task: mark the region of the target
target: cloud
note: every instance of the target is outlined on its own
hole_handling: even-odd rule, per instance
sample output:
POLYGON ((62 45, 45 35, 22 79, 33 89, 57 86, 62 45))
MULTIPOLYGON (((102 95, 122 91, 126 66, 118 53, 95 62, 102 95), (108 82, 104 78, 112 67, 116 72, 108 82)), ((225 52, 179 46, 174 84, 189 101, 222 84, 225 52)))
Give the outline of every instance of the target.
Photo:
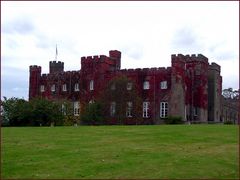
POLYGON ((199 39, 200 37, 200 35, 195 32, 194 29, 193 29, 189 27, 183 27, 177 30, 176 30, 172 37, 172 39, 170 43, 171 48, 183 51, 190 53, 195 51, 199 51, 198 52, 203 49, 203 45, 199 39))
POLYGON ((2 72, 2 85, 3 83, 2 91, 2 95, 8 97, 8 98, 13 97, 23 97, 24 99, 28 99, 28 72, 15 68, 11 68, 7 67, 9 68, 4 68, 2 72))
POLYGON ((141 45, 137 44, 134 45, 125 47, 123 50, 126 56, 130 56, 129 57, 137 60, 142 58, 143 56, 143 47, 141 45))
POLYGON ((9 22, 5 22, 2 27, 3 29, 3 33, 9 34, 13 34, 17 33, 18 34, 22 34, 26 35, 33 32, 35 28, 32 22, 29 18, 23 17, 18 17, 20 18, 13 19, 13 20, 9 22))

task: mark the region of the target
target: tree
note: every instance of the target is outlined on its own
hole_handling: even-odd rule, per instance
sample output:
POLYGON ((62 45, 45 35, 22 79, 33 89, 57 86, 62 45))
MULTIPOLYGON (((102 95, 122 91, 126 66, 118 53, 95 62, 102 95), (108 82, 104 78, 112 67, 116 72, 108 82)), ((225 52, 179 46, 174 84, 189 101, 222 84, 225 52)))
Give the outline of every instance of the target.
POLYGON ((59 103, 51 101, 44 99, 36 98, 28 102, 26 100, 13 97, 9 99, 8 100, 5 96, 3 102, 2 100, 2 104, 3 112, 2 113, 5 124, 7 121, 10 126, 30 126, 49 125, 53 123, 57 125, 62 125, 63 123, 63 116, 61 112, 60 105, 59 103))
POLYGON ((81 120, 83 124, 92 124, 97 125, 102 124, 104 119, 103 117, 102 110, 102 106, 100 102, 92 102, 94 103, 90 103, 86 105, 85 109, 81 114, 81 120))
POLYGON ((32 110, 31 115, 29 116, 31 119, 31 124, 35 126, 44 125, 42 126, 47 126, 52 124, 53 123, 56 125, 63 125, 63 115, 61 111, 61 104, 57 102, 55 102, 45 99, 39 98, 35 98, 29 102, 29 104, 32 110))
POLYGON ((2 106, 3 110, 2 109, 3 120, 5 123, 11 126, 24 126, 29 124, 29 120, 28 116, 30 112, 30 108, 28 106, 28 102, 23 99, 21 99, 13 97, 9 99, 8 100, 5 96, 4 99, 2 102, 2 106))
POLYGON ((227 99, 239 99, 239 90, 233 90, 233 88, 226 88, 228 89, 224 89, 222 92, 223 97, 227 99))
POLYGON ((136 124, 140 123, 138 122, 141 118, 141 109, 142 111, 141 102, 142 102, 139 95, 138 95, 135 84, 132 80, 123 75, 114 78, 110 81, 103 92, 102 99, 101 97, 101 102, 103 102, 103 107, 104 117, 109 120, 114 119, 116 119, 118 125, 119 124, 125 124, 128 122, 126 121, 131 121, 131 124, 136 124), (114 111, 115 109, 114 114, 111 114, 111 107, 114 103, 115 104, 114 111), (130 113, 130 114, 127 115, 127 109, 130 103, 131 104, 130 113))

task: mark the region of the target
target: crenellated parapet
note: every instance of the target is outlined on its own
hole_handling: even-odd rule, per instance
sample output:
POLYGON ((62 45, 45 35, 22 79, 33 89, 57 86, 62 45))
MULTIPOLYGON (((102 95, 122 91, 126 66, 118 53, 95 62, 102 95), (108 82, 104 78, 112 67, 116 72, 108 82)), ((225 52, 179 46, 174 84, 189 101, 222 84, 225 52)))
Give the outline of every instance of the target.
POLYGON ((49 73, 57 73, 65 71, 64 70, 64 62, 58 61, 50 61, 49 64, 49 73))
POLYGON ((201 54, 194 54, 188 55, 190 54, 185 55, 185 56, 181 54, 173 54, 171 55, 172 63, 174 62, 178 63, 183 62, 187 63, 190 62, 199 62, 208 63, 208 58, 201 54))
POLYGON ((212 62, 209 66, 209 70, 213 70, 219 73, 221 72, 221 67, 217 64, 213 62, 213 64, 212 62))
POLYGON ((116 50, 113 50, 109 51, 109 57, 105 55, 101 55, 87 56, 81 57, 81 69, 85 72, 92 71, 92 69, 98 69, 101 71, 113 71, 120 70, 121 62, 121 52, 116 50))

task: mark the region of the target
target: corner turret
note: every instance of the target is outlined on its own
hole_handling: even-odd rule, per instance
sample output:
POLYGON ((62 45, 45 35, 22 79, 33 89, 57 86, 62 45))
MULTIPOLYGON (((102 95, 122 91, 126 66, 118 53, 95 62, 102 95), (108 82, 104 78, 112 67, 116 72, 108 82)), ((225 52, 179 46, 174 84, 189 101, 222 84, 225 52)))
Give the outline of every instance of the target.
POLYGON ((39 94, 40 83, 41 73, 41 66, 33 65, 34 66, 30 66, 29 69, 30 76, 29 81, 29 100, 33 98, 38 96, 39 94))

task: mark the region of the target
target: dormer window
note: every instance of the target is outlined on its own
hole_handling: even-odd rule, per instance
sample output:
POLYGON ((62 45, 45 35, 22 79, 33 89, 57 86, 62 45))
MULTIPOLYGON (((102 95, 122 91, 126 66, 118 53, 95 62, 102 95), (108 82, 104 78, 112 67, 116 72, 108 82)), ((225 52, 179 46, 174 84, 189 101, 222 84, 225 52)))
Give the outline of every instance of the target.
POLYGON ((160 84, 161 89, 167 89, 167 81, 162 81, 160 84))
POLYGON ((90 87, 89 87, 91 91, 94 90, 94 81, 92 79, 90 82, 90 87))
POLYGON ((64 84, 62 86, 62 91, 65 92, 67 91, 67 86, 68 85, 64 84))
POLYGON ((56 91, 56 88, 54 83, 51 87, 51 91, 54 92, 56 91))
POLYGON ((74 91, 79 91, 79 84, 77 83, 75 83, 74 87, 74 91))
POLYGON ((45 90, 45 89, 44 85, 41 85, 40 88, 40 92, 44 92, 45 90))
POLYGON ((146 90, 146 89, 150 89, 149 81, 144 81, 143 85, 143 89, 146 90))

